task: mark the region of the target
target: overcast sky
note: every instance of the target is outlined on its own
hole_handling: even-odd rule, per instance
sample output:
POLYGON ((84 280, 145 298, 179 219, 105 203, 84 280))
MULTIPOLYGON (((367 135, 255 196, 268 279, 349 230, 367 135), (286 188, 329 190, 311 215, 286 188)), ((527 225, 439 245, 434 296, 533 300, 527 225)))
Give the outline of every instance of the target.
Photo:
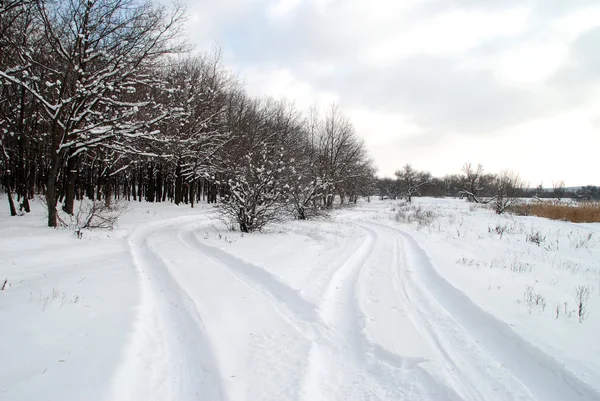
POLYGON ((226 63, 244 79, 250 94, 290 98, 300 108, 337 102, 352 120, 359 135, 365 139, 381 176, 390 176, 406 162, 437 175, 458 172, 464 162, 482 163, 487 171, 515 170, 532 185, 550 186, 553 180, 565 180, 567 185, 600 184, 600 0, 188 0, 191 15, 188 24, 189 38, 203 50, 218 42, 223 47, 226 63))

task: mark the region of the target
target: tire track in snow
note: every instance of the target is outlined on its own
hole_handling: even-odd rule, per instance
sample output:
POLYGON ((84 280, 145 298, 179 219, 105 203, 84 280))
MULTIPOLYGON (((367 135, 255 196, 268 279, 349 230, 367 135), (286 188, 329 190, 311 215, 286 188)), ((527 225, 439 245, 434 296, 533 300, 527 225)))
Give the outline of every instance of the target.
POLYGON ((191 218, 177 218, 149 225, 136 230, 128 239, 132 260, 140 276, 141 294, 140 309, 132 338, 124 362, 117 373, 113 399, 141 400, 192 400, 197 399, 228 400, 222 386, 222 380, 208 340, 205 333, 203 322, 193 301, 171 276, 166 265, 149 241, 150 235, 159 230, 183 222, 189 222, 191 218))
POLYGON ((207 245, 196 236, 195 231, 188 226, 178 231, 178 238, 185 246, 192 250, 200 253, 213 264, 230 274, 241 283, 267 300, 281 316, 305 337, 312 340, 318 337, 323 329, 316 314, 315 305, 302 298, 296 290, 279 280, 265 269, 234 256, 218 248, 207 245))
POLYGON ((373 255, 377 237, 376 232, 367 227, 355 225, 367 233, 367 239, 343 264, 335 273, 318 308, 318 312, 328 329, 325 333, 326 341, 314 343, 309 356, 309 366, 306 373, 304 386, 305 400, 334 399, 388 399, 392 400, 407 399, 424 399, 429 394, 444 395, 446 400, 458 400, 459 398, 454 392, 435 380, 426 370, 419 366, 420 358, 405 357, 395 354, 372 342, 364 333, 365 317, 360 310, 357 291, 360 285, 367 262, 373 255))
MULTIPOLYGON (((407 267, 401 243, 395 232, 388 227, 374 223, 369 224, 392 240, 393 257, 389 273, 404 310, 412 326, 429 345, 438 365, 441 363, 445 369, 442 373, 464 400, 482 400, 495 399, 499 395, 489 389, 490 383, 495 383, 496 390, 505 391, 501 399, 529 399, 516 397, 508 391, 507 386, 497 383, 493 375, 485 375, 480 370, 486 371, 491 367, 495 368, 494 373, 503 369, 492 361, 482 365, 481 360, 487 360, 486 356, 476 355, 477 343, 470 341, 466 341, 467 336, 446 311, 431 303, 429 299, 421 293, 426 290, 417 287, 413 280, 414 271, 410 271, 407 267), (478 369, 474 369, 472 365, 477 365, 478 369)), ((521 383, 517 382, 512 390, 522 387, 521 383)))
POLYGON ((435 394, 445 394, 448 400, 459 399, 452 391, 436 381, 426 370, 418 365, 419 359, 399 356, 370 341, 363 332, 364 316, 360 314, 355 292, 364 265, 374 250, 374 232, 367 228, 355 226, 367 233, 365 240, 351 255, 345 257, 335 269, 319 304, 315 305, 302 298, 297 291, 282 282, 262 267, 247 262, 220 249, 204 244, 196 234, 193 223, 179 230, 178 239, 190 249, 198 252, 214 264, 230 274, 238 281, 267 300, 277 312, 301 334, 311 342, 306 369, 303 376, 301 396, 308 401, 323 399, 382 399, 414 399, 423 393, 423 389, 436 389, 435 394), (337 374, 337 384, 328 392, 324 378, 331 377, 332 373, 337 374), (362 383, 357 386, 357 378, 362 383))
POLYGON ((264 298, 290 325, 311 342, 302 383, 301 398, 307 401, 341 399, 428 399, 435 400, 442 394, 445 400, 460 400, 459 396, 452 390, 437 380, 425 369, 418 365, 423 359, 398 355, 371 341, 364 332, 365 316, 360 311, 357 292, 365 265, 372 258, 377 234, 372 229, 359 225, 354 225, 367 233, 365 240, 352 254, 344 258, 334 271, 319 304, 315 305, 302 298, 297 291, 280 281, 265 269, 238 258, 220 249, 204 244, 195 233, 194 224, 188 224, 178 231, 178 239, 191 250, 199 252, 213 264, 233 276, 236 280, 264 298))
POLYGON ((416 307, 412 319, 439 352, 442 358, 453 371, 453 378, 458 379, 460 387, 470 400, 497 399, 501 400, 516 399, 546 401, 577 400, 585 401, 600 400, 600 395, 553 359, 515 333, 507 324, 481 309, 469 298, 440 276, 432 265, 426 253, 410 235, 400 230, 375 223, 369 223, 389 232, 394 236, 399 248, 403 250, 397 281, 401 296, 416 307), (500 372, 505 373, 498 378, 500 372))

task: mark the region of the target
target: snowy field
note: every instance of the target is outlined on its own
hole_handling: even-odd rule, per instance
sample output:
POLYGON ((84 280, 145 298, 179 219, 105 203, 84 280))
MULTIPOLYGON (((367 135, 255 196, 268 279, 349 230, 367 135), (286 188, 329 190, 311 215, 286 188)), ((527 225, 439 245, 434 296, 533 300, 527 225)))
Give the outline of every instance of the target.
POLYGON ((434 400, 600 400, 600 224, 575 224, 530 217, 498 216, 487 209, 458 200, 415 198, 411 207, 398 201, 374 201, 334 213, 331 220, 270 225, 263 233, 244 235, 224 229, 206 204, 193 209, 166 204, 133 203, 114 231, 87 231, 80 240, 68 230, 47 229, 42 207, 36 203, 33 214, 9 218, 6 206, 0 210, 0 278, 7 286, 0 294, 0 400, 20 401, 39 400, 232 400, 434 400), (590 290, 584 320, 579 322, 576 288, 590 290))

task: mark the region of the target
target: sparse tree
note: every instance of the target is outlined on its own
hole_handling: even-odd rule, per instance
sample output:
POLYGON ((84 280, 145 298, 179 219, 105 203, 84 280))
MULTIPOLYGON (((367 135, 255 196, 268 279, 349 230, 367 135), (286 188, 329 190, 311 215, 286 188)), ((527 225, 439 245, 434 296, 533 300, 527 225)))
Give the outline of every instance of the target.
POLYGON ((431 174, 427 172, 416 171, 410 164, 406 164, 403 168, 395 173, 401 193, 405 196, 408 202, 412 202, 412 196, 419 193, 420 190, 433 182, 431 174))
POLYGON ((501 214, 505 212, 507 208, 514 204, 517 200, 521 190, 524 186, 522 181, 517 173, 510 171, 502 171, 496 178, 494 184, 496 194, 494 200, 494 209, 497 214, 501 214))
POLYGON ((562 181, 553 182, 553 191, 554 195, 557 199, 559 202, 565 195, 565 185, 564 181, 560 180, 562 181))
POLYGON ((482 179, 484 171, 483 167, 480 163, 475 167, 470 163, 466 163, 462 168, 463 176, 463 187, 459 194, 466 196, 467 200, 470 202, 480 203, 479 194, 484 189, 482 185, 482 179))

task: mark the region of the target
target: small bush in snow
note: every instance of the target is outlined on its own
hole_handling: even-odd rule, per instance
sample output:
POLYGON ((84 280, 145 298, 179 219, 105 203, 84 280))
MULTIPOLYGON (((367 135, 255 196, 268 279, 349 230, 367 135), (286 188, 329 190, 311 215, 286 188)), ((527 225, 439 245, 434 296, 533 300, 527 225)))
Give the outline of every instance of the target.
POLYGON ((584 248, 588 249, 593 246, 595 246, 597 242, 593 235, 591 232, 587 233, 582 233, 578 231, 574 232, 572 231, 567 234, 567 236, 569 239, 572 246, 576 249, 584 248))
POLYGON ((590 286, 581 285, 576 287, 576 299, 578 318, 581 324, 587 317, 588 313, 587 306, 591 292, 590 286))
POLYGON ((544 236, 538 231, 532 231, 526 235, 526 241, 534 244, 538 246, 539 248, 545 241, 545 236, 544 236))
POLYGON ((411 223, 416 222, 419 229, 423 227, 431 227, 432 224, 437 216, 435 212, 429 209, 424 208, 421 205, 417 206, 411 206, 405 203, 398 205, 398 209, 394 217, 397 222, 410 224, 411 223))
POLYGON ((78 210, 73 216, 69 215, 64 216, 62 213, 57 217, 62 226, 71 228, 78 238, 82 238, 84 230, 98 229, 113 230, 118 221, 119 217, 127 210, 127 203, 124 201, 118 201, 108 204, 104 201, 100 201, 84 199, 80 202, 78 210))
POLYGON ((231 178, 227 182, 228 190, 221 203, 218 207, 218 211, 222 219, 230 226, 238 226, 241 231, 246 233, 262 229, 266 224, 283 220, 289 216, 289 195, 290 187, 286 184, 287 170, 283 149, 273 152, 273 150, 264 145, 257 153, 248 153, 231 172, 231 178))
POLYGON ((534 308, 538 308, 540 311, 544 311, 547 305, 545 297, 540 293, 534 293, 535 285, 526 285, 524 295, 524 301, 527 307, 528 312, 531 313, 534 308))
POLYGON ((492 234, 493 233, 499 235, 500 239, 502 239, 507 228, 507 226, 506 225, 502 225, 498 224, 494 227, 488 227, 488 233, 492 234))
POLYGON ((460 264, 466 266, 473 266, 479 268, 482 264, 482 262, 478 261, 475 259, 468 258, 464 256, 463 256, 455 261, 457 262, 455 263, 460 264))
POLYGON ((533 270, 533 266, 532 264, 528 262, 523 260, 520 256, 516 255, 515 256, 511 262, 510 266, 510 270, 513 272, 520 273, 528 273, 532 271, 533 270))

